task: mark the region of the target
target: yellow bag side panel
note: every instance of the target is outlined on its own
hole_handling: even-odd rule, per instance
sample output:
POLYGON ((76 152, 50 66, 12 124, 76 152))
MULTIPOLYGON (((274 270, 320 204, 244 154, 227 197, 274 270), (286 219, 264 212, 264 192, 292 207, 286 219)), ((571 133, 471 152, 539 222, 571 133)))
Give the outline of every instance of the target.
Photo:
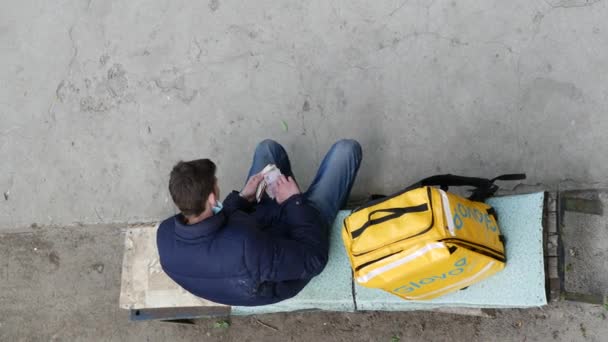
POLYGON ((430 242, 441 240, 443 235, 439 233, 437 229, 431 229, 430 231, 420 236, 391 244, 373 251, 357 256, 349 255, 351 258, 351 264, 355 269, 362 265, 387 256, 404 251, 419 245, 423 245, 430 242))
MULTIPOLYGON (((448 282, 443 283, 437 282, 437 286, 416 293, 413 291, 409 294, 402 294, 389 291, 405 299, 412 300, 430 300, 456 291, 479 282, 499 272, 504 269, 505 263, 475 252, 465 250, 472 258, 465 257, 458 259, 450 259, 455 260, 453 266, 448 272, 448 276, 460 272, 460 268, 466 270, 457 277, 454 277, 448 282)), ((429 282, 428 278, 418 278, 418 285, 425 281, 429 282)), ((438 276, 443 277, 443 273, 434 273, 430 276, 438 276)))
MULTIPOLYGON (((472 201, 450 193, 446 191, 450 206, 449 212, 452 216, 451 221, 455 232, 456 238, 473 242, 477 244, 485 246, 504 254, 504 246, 500 239, 500 231, 497 222, 493 216, 487 213, 490 206, 484 203, 472 201)), ((450 221, 450 218, 445 219, 450 221)))
POLYGON ((449 258, 449 251, 444 243, 423 243, 413 245, 406 250, 398 254, 394 255, 365 267, 354 273, 355 279, 362 286, 373 288, 391 288, 391 284, 395 284, 409 277, 414 277, 431 264, 438 264, 449 258))
POLYGON ((426 256, 417 258, 410 263, 396 267, 369 282, 366 286, 383 289, 405 299, 412 300, 429 300, 464 288, 480 281, 498 272, 504 268, 504 263, 481 254, 476 253, 464 248, 458 248, 451 256, 446 249, 433 249, 426 256))

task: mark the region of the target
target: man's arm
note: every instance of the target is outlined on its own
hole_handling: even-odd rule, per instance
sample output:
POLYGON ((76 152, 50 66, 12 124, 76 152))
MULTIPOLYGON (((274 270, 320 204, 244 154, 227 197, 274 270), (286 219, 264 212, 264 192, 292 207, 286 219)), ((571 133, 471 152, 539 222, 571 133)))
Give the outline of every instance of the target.
POLYGON ((260 173, 253 175, 247 182, 245 186, 241 192, 234 191, 229 194, 226 198, 223 203, 225 210, 230 213, 239 210, 246 210, 250 209, 253 205, 255 201, 255 196, 256 190, 258 186, 263 179, 261 171, 260 173))
POLYGON ((245 247, 246 263, 251 272, 258 275, 260 281, 270 281, 274 282, 292 280, 309 279, 319 274, 324 268, 328 259, 328 233, 325 225, 320 218, 318 211, 306 203, 301 194, 292 196, 282 204, 281 211, 282 222, 289 227, 290 236, 286 238, 279 238, 263 233, 258 233, 255 238, 247 241, 245 247))
POLYGON ((232 191, 225 199, 223 203, 222 202, 224 209, 227 213, 231 213, 237 210, 241 210, 245 211, 249 209, 253 206, 253 203, 249 201, 242 197, 238 191, 232 191))

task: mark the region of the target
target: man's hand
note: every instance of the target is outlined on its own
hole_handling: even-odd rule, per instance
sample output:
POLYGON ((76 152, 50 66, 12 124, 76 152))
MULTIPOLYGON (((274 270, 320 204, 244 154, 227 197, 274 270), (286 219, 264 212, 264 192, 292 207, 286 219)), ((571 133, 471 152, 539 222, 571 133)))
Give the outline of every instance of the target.
POLYGON ((247 182, 245 186, 241 192, 240 191, 240 196, 247 200, 247 201, 251 202, 255 201, 256 197, 256 192, 257 188, 260 183, 264 178, 263 174, 260 171, 260 173, 253 175, 247 182))
POLYGON ((287 178, 283 175, 281 175, 276 182, 275 194, 275 198, 278 204, 281 204, 288 199, 294 195, 301 193, 299 187, 295 181, 291 176, 287 178))

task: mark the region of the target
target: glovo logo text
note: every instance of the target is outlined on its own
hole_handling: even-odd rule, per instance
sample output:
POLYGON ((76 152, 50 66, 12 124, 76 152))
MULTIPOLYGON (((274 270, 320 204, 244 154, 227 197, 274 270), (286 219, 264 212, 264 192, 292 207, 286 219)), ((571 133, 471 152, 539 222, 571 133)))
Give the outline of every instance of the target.
POLYGON ((457 230, 461 229, 464 225, 466 221, 471 221, 477 224, 485 225, 485 228, 493 232, 497 231, 496 223, 491 220, 488 213, 482 213, 479 209, 475 208, 471 209, 472 208, 466 206, 461 203, 458 203, 455 209, 456 209, 454 213, 453 218, 454 225, 457 230))
POLYGON ((454 264, 454 268, 446 272, 428 277, 423 278, 416 281, 412 281, 405 285, 399 287, 393 290, 393 292, 402 294, 409 293, 418 289, 424 288, 425 286, 433 283, 437 281, 443 281, 455 276, 457 276, 464 272, 466 267, 469 265, 466 257, 457 260, 454 264))

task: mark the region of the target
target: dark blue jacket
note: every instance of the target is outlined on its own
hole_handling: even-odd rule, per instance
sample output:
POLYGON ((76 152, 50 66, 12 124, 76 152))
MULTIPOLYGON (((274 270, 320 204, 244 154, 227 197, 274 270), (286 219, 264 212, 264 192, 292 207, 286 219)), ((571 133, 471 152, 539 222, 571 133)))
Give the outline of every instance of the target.
POLYGON ((251 306, 271 304, 295 296, 312 278, 324 269, 328 256, 328 244, 327 227, 322 223, 317 210, 307 204, 301 195, 292 196, 280 206, 270 199, 265 199, 268 204, 257 208, 239 196, 238 192, 233 192, 223 201, 224 209, 219 213, 193 225, 185 224, 181 215, 170 217, 161 223, 157 233, 157 244, 163 270, 175 281, 191 293, 214 302, 229 305, 251 306))

